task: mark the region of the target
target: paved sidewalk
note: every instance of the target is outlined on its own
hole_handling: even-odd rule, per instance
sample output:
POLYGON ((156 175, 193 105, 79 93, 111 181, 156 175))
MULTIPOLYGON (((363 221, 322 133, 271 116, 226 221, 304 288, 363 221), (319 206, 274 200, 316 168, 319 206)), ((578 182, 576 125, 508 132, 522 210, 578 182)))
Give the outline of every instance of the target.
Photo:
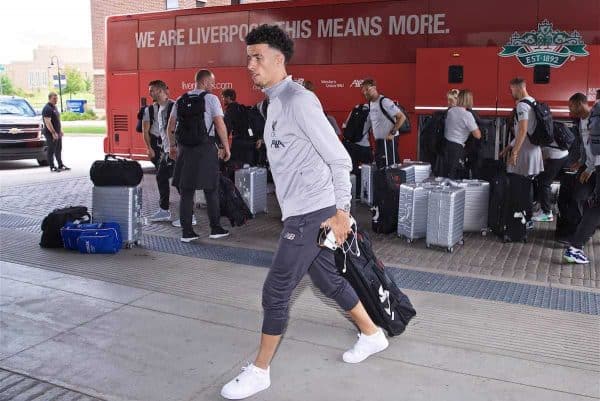
MULTIPOLYGON (((554 224, 543 223, 530 233, 528 243, 502 243, 494 234, 483 237, 479 234, 467 233, 464 246, 460 246, 451 254, 438 249, 426 249, 423 239, 410 245, 394 235, 372 235, 376 254, 387 264, 407 268, 439 271, 454 274, 550 285, 600 290, 600 231, 592 240, 585 248, 591 261, 589 265, 570 265, 562 262, 563 246, 553 241, 554 224)), ((46 183, 34 183, 0 188, 0 212, 36 219, 37 223, 28 227, 17 227, 28 231, 36 226, 48 212, 56 207, 79 204, 86 205, 91 208, 91 182, 87 176, 61 178, 50 184, 46 183)), ((275 249, 281 229, 280 212, 274 195, 269 195, 269 215, 262 214, 242 227, 232 229, 232 237, 211 242, 222 245, 270 251, 275 249)), ((154 174, 145 174, 143 182, 143 215, 149 217, 158 207, 158 195, 154 174)), ((178 238, 181 232, 166 222, 144 226, 144 233, 163 237, 178 238)), ((205 239, 208 235, 208 223, 205 209, 197 209, 196 214, 199 223, 195 230, 205 239)), ((360 226, 370 231, 370 215, 366 205, 357 205, 356 215, 360 226)), ((178 194, 172 189, 171 208, 174 219, 178 214, 178 194)), ((7 225, 0 216, 0 228, 7 225)))
MULTIPOLYGON (((261 317, 259 294, 267 270, 144 251, 145 262, 136 268, 137 286, 132 287, 4 262, 0 263, 1 368, 102 400, 181 401, 218 400, 220 387, 256 354, 261 317), (161 281, 161 269, 164 275, 181 277, 193 291, 175 287, 152 290, 153 284, 161 281)), ((355 341, 356 331, 344 315, 305 280, 295 295, 289 327, 272 367, 272 387, 253 400, 390 400, 500 401, 509 400, 572 401, 600 399, 598 380, 600 373, 600 321, 597 316, 548 310, 425 292, 407 291, 419 313, 404 334, 392 340, 388 350, 358 365, 346 365, 341 360, 341 353, 355 341)), ((91 259, 90 264, 100 270, 104 263, 91 259)), ((123 253, 120 257, 125 262, 130 256, 123 253)))

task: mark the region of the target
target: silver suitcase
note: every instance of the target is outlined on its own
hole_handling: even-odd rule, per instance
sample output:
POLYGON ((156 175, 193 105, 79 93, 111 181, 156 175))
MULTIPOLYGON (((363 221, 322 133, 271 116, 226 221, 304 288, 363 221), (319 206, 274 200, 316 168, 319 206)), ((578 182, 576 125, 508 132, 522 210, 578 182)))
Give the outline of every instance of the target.
POLYGON ((355 200, 356 200, 356 184, 357 178, 356 180, 356 175, 352 174, 350 174, 351 187, 351 191, 352 199, 355 200))
POLYGON ((414 183, 412 184, 402 184, 400 187, 398 213, 398 223, 397 236, 406 238, 409 243, 416 239, 425 238, 427 230, 428 198, 431 190, 436 185, 427 183, 414 183))
POLYGON ((235 186, 237 187, 251 212, 254 215, 267 212, 267 169, 260 167, 250 167, 246 168, 240 169, 235 172, 235 186))
POLYGON ((373 183, 374 173, 376 168, 375 164, 364 164, 360 167, 361 169, 361 193, 360 198, 361 202, 371 206, 373 205, 374 196, 373 183))
POLYGON ((449 252, 453 251, 455 245, 463 242, 464 213, 466 189, 454 186, 435 187, 429 192, 426 242, 426 247, 437 246, 446 248, 449 252))
POLYGON ((465 199, 464 224, 464 232, 481 232, 483 236, 487 233, 490 186, 489 182, 485 181, 472 179, 473 180, 466 179, 459 182, 458 186, 466 190, 465 199))
POLYGON ((138 245, 142 234, 142 186, 133 187, 113 186, 94 186, 92 192, 92 218, 94 222, 117 222, 120 226, 124 247, 129 248, 135 245, 138 245))
POLYGON ((424 181, 430 177, 432 173, 432 168, 430 163, 425 162, 408 160, 404 160, 403 165, 410 165, 414 166, 415 170, 415 182, 420 183, 424 181))
POLYGON ((415 168, 413 165, 409 164, 404 164, 394 165, 392 166, 404 171, 406 176, 406 179, 404 183, 412 184, 415 183, 415 168))

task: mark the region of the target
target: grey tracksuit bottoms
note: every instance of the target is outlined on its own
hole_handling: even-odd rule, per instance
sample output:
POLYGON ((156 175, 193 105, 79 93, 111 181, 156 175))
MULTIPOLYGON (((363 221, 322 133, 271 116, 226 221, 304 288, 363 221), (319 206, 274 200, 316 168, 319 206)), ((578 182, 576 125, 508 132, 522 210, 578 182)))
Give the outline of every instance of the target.
POLYGON ((355 307, 359 300, 354 290, 347 281, 338 273, 335 263, 333 251, 317 246, 317 240, 320 226, 322 222, 336 214, 336 207, 333 206, 303 215, 290 217, 285 220, 278 247, 269 272, 263 287, 262 304, 264 311, 264 318, 262 332, 269 335, 278 335, 282 334, 287 323, 289 303, 292 293, 307 271, 316 287, 328 297, 336 301, 343 310, 348 311, 355 307))

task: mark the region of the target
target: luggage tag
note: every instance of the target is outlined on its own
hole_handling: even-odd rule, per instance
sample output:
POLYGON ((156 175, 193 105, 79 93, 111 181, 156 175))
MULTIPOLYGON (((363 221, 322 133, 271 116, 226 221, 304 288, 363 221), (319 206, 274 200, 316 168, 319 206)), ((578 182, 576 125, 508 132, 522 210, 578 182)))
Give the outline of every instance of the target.
POLYGON ((253 132, 251 128, 248 128, 248 133, 250 137, 253 137, 254 136, 253 132))

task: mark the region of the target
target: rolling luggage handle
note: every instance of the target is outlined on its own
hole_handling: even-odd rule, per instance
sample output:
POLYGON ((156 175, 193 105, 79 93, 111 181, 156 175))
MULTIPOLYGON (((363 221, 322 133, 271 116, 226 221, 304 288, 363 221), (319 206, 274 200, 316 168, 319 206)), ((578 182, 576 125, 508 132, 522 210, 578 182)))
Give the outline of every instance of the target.
MULTIPOLYGON (((389 166, 389 162, 387 148, 387 139, 383 139, 384 143, 384 147, 386 162, 386 167, 389 166)), ((393 160, 393 164, 391 165, 395 165, 398 163, 396 162, 395 147, 394 139, 393 137, 391 141, 392 143, 392 148, 393 160)))

